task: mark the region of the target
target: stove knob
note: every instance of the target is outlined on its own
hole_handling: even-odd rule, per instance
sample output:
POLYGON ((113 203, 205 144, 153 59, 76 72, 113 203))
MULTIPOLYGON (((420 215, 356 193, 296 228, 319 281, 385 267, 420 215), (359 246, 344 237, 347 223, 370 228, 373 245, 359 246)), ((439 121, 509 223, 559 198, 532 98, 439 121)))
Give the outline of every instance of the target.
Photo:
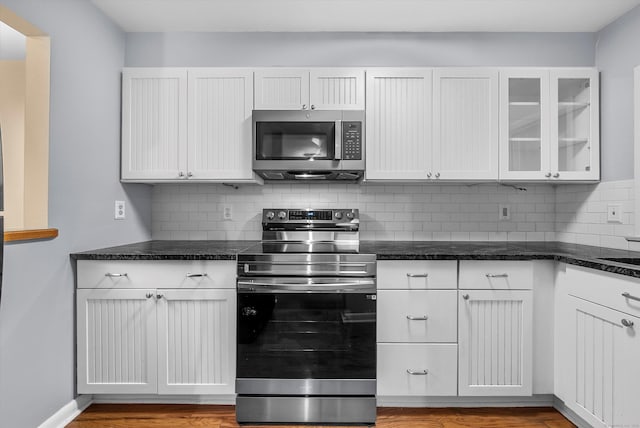
POLYGON ((347 211, 346 216, 349 219, 353 219, 354 217, 354 216, 353 212, 348 212, 347 211))
POLYGON ((266 218, 269 220, 273 220, 275 216, 275 213, 272 211, 270 211, 266 213, 266 218))
POLYGON ((285 220, 287 216, 287 213, 284 211, 280 211, 278 214, 278 218, 281 220, 285 220))
POLYGON ((342 212, 338 211, 336 213, 335 211, 334 217, 339 220, 342 218, 342 212))

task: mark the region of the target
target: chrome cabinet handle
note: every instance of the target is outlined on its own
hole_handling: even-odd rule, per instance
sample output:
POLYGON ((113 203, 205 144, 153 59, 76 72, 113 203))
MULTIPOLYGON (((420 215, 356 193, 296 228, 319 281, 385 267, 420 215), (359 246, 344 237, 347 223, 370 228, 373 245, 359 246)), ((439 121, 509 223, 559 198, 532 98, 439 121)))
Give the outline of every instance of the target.
POLYGON ((464 300, 468 300, 470 298, 469 294, 466 294, 462 295, 462 296, 464 300))
POLYGON ((302 107, 303 110, 306 110, 307 109, 307 105, 305 104, 303 104, 302 107))
POLYGON ((415 316, 406 315, 407 320, 425 321, 428 320, 428 316, 426 315, 417 317, 415 316))
POLYGON ((487 273, 486 276, 488 278, 507 278, 508 276, 508 274, 506 273, 497 274, 493 274, 487 273))
POLYGON ((557 173, 553 174, 554 179, 555 178, 557 178, 561 175, 558 173, 557 173))
POLYGON ((164 297, 163 294, 157 294, 156 297, 158 299, 160 299, 164 297))
POLYGON ((546 175, 545 173, 545 177, 547 178, 551 177, 551 173, 549 171, 546 175))
POLYGON ((632 327, 634 326, 634 322, 626 319, 622 319, 621 322, 624 327, 632 327))
POLYGON ((147 293, 146 296, 147 299, 149 299, 153 297, 154 296, 153 293, 147 293))
POLYGON ((435 177, 438 178, 440 177, 440 173, 438 172, 436 172, 435 177))
POLYGON ((184 172, 180 171, 178 175, 181 179, 182 178, 185 176, 184 172))
POLYGON ((410 273, 406 273, 407 277, 412 278, 424 278, 428 277, 428 273, 414 274, 410 273))
POLYGON ((623 292, 621 295, 626 298, 633 300, 640 301, 640 297, 638 297, 634 296, 627 292, 623 292))
POLYGON ((428 370, 418 370, 406 369, 407 373, 411 375, 426 375, 428 374, 428 370))
POLYGON ((311 105, 311 109, 314 110, 315 110, 315 105, 311 105))
POLYGON ((427 175, 428 178, 431 178, 432 177, 432 173, 430 172, 428 172, 427 175))
POLYGON ((207 273, 194 274, 196 273, 187 273, 186 276, 188 278, 209 277, 207 273))
POLYGON ((188 172, 187 174, 187 178, 189 178, 193 177, 193 173, 192 172, 188 172))
POLYGON ((128 277, 128 274, 126 273, 106 273, 105 276, 108 277, 115 278, 124 277, 128 277))

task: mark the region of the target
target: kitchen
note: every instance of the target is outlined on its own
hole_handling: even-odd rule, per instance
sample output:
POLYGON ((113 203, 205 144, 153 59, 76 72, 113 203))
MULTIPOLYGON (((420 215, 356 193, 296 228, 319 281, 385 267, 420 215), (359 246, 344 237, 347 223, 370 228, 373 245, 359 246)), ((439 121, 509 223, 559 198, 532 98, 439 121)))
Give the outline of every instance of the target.
POLYGON ((49 223, 60 230, 60 237, 47 241, 6 245, 2 308, 0 312, 0 416, 14 426, 37 426, 74 399, 74 277, 68 253, 150 239, 260 239, 259 211, 270 206, 346 206, 360 197, 363 220, 361 240, 557 240, 636 250, 624 237, 633 235, 633 181, 632 68, 640 62, 634 51, 639 11, 635 10, 600 32, 572 33, 527 33, 508 35, 497 33, 367 33, 260 33, 235 34, 227 33, 125 33, 90 2, 68 1, 3 1, 7 7, 44 30, 52 39, 52 79, 49 223), (602 182, 599 186, 526 184, 527 192, 493 184, 480 185, 322 184, 317 187, 305 184, 247 185, 235 189, 224 185, 193 184, 152 186, 120 183, 120 103, 122 67, 146 66, 221 66, 246 67, 275 65, 297 67, 328 66, 595 66, 601 71, 602 182), (594 192, 623 207, 626 220, 618 227, 594 227, 585 202, 594 192), (474 221, 450 215, 492 208, 502 202, 510 204, 514 222, 474 221), (434 212, 427 218, 394 230, 395 215, 401 220, 406 213, 393 207, 401 203, 429 206, 434 212), (113 221, 113 200, 126 200, 126 220, 113 221), (222 221, 222 205, 231 205, 233 220, 222 221), (428 224, 431 230, 415 230, 418 224, 428 224))

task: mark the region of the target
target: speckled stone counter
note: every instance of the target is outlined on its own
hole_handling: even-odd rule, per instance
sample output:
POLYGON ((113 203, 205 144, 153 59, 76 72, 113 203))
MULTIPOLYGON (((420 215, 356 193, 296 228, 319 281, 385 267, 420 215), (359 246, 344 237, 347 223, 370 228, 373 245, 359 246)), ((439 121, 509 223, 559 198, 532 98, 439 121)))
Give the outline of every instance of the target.
MULTIPOLYGON (((541 259, 553 260, 619 274, 640 278, 640 265, 604 260, 602 258, 620 258, 635 259, 640 264, 640 252, 636 252, 554 242, 516 242, 436 241, 360 241, 360 252, 376 254, 378 260, 531 260, 541 259)), ((234 260, 239 253, 258 253, 262 251, 260 241, 168 241, 156 240, 75 253, 71 255, 76 260, 234 260)))

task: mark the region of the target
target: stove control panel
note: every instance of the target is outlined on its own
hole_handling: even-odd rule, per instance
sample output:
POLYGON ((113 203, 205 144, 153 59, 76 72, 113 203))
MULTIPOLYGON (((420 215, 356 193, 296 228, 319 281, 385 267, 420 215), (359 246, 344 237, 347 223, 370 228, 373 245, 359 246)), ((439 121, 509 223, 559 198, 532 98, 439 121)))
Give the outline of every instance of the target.
POLYGON ((359 209, 263 209, 262 221, 263 225, 270 223, 301 223, 305 224, 314 223, 335 224, 347 222, 351 222, 359 220, 359 209))

